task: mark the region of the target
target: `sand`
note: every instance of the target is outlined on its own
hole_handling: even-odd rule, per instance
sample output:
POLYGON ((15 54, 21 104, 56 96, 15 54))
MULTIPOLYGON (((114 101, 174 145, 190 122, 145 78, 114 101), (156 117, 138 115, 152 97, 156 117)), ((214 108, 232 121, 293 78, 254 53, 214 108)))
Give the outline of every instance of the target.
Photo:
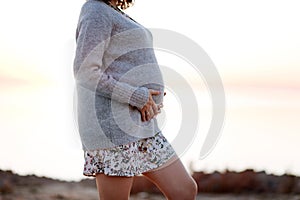
MULTIPOLYGON (((0 171, 0 200, 99 200, 95 182, 95 179, 85 179, 79 182, 70 182, 52 179, 45 177, 38 177, 34 175, 21 176, 9 171, 0 171)), ((197 200, 300 200, 300 194, 282 194, 278 193, 268 194, 257 194, 253 193, 243 194, 212 194, 202 193, 198 195, 197 200)), ((166 199, 161 195, 152 193, 140 192, 130 196, 130 200, 161 200, 166 199)))
MULTIPOLYGON (((70 183, 51 183, 40 186, 25 185, 23 186, 17 186, 12 193, 0 194, 0 200, 98 200, 98 194, 96 188, 70 183)), ((239 200, 286 200, 300 200, 300 195, 290 195, 268 194, 242 194, 238 195, 234 194, 199 194, 196 200, 233 200, 231 199, 239 200)), ((162 196, 157 194, 150 194, 142 192, 134 195, 131 195, 130 200, 161 200, 166 199, 162 196)))

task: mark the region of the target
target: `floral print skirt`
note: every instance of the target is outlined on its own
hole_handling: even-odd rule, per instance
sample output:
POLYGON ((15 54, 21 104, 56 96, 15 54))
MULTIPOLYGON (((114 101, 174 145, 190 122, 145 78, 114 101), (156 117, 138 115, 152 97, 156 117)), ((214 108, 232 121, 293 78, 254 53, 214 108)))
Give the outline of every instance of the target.
POLYGON ((154 170, 167 162, 171 158, 176 154, 174 150, 171 145, 163 135, 162 132, 158 132, 155 136, 147 138, 142 139, 128 144, 106 149, 101 149, 89 151, 84 151, 84 161, 85 159, 83 175, 87 176, 91 176, 95 177, 97 173, 103 173, 110 176, 125 176, 129 177, 141 174, 150 170, 154 170))

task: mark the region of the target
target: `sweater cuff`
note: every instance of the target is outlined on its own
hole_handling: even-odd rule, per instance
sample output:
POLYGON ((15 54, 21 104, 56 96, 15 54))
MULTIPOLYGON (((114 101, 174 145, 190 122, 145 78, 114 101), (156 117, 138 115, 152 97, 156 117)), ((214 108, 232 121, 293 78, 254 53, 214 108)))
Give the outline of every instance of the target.
POLYGON ((144 105, 148 102, 149 94, 148 88, 144 87, 138 87, 132 94, 130 98, 129 103, 130 105, 135 106, 140 109, 144 107, 144 105))

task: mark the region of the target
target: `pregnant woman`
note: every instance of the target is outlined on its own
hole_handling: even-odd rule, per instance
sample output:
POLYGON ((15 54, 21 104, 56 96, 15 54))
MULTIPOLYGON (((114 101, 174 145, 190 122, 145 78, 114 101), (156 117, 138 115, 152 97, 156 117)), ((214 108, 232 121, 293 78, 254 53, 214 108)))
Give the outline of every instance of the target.
POLYGON ((143 175, 155 184, 169 200, 195 199, 197 188, 195 183, 184 167, 171 145, 163 135, 155 118, 160 112, 163 105, 164 87, 162 75, 156 60, 152 44, 152 37, 151 32, 128 16, 122 10, 132 5, 131 0, 87 0, 82 7, 76 32, 76 54, 74 62, 74 76, 76 81, 77 101, 77 121, 85 159, 83 175, 96 177, 96 182, 101 200, 128 200, 134 176, 143 175))

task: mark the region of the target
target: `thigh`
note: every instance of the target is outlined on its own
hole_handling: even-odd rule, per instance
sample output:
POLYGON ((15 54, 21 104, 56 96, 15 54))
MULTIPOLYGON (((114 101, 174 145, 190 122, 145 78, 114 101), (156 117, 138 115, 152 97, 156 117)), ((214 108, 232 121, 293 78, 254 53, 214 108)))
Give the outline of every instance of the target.
POLYGON ((163 193, 168 199, 195 199, 197 192, 197 186, 195 182, 191 176, 186 170, 179 158, 175 156, 172 160, 156 170, 155 170, 142 174, 146 177, 156 185, 163 193))
POLYGON ((128 177, 112 176, 108 176, 101 173, 97 173, 99 174, 96 174, 96 184, 98 189, 99 195, 101 200, 117 200, 115 199, 122 200, 128 200, 129 198, 131 188, 133 180, 133 177, 128 177))

